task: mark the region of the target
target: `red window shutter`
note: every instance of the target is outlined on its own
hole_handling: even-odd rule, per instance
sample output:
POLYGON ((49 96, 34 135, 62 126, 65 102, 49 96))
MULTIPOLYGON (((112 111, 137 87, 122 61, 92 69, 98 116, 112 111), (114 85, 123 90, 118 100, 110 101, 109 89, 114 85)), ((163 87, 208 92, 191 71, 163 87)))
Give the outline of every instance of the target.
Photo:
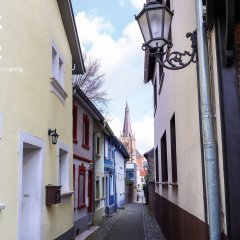
POLYGON ((74 103, 73 108, 73 142, 76 143, 78 142, 77 137, 77 129, 78 113, 78 108, 74 103))

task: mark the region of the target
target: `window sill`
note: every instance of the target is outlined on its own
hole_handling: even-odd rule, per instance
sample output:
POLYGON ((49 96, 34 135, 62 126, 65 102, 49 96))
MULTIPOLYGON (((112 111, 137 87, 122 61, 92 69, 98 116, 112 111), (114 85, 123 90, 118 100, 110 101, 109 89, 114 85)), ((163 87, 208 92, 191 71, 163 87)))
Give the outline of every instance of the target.
POLYGON ((69 191, 67 192, 63 192, 61 193, 61 197, 70 197, 75 193, 73 191, 69 191))
POLYGON ((51 86, 52 84, 51 92, 53 92, 60 100, 60 101, 64 102, 68 96, 68 95, 59 82, 58 82, 54 76, 51 79, 50 77, 51 81, 51 86))
POLYGON ((168 184, 171 185, 173 186, 176 187, 178 186, 178 182, 172 182, 168 184))
POLYGON ((82 147, 88 149, 89 151, 90 147, 90 146, 83 143, 82 142, 82 147))
POLYGON ((167 186, 169 183, 166 181, 162 182, 154 182, 157 184, 167 186))
POLYGON ((86 205, 87 204, 84 203, 80 204, 77 208, 78 210, 86 207, 86 205))

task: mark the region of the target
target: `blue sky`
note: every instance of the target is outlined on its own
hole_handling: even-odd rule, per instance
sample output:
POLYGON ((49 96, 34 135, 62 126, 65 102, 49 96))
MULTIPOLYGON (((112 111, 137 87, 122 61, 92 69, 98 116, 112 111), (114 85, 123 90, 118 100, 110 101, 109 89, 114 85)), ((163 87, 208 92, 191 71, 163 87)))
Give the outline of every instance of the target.
POLYGON ((121 32, 124 27, 131 21, 133 20, 134 16, 137 12, 135 8, 130 4, 125 4, 126 1, 122 1, 112 0, 114 1, 106 0, 73 0, 73 4, 74 12, 75 16, 79 11, 84 11, 91 15, 102 16, 107 20, 108 20, 114 25, 115 29, 115 30, 112 35, 115 39, 119 38, 121 36, 121 32))
POLYGON ((137 141, 137 147, 142 154, 153 147, 153 131, 152 88, 151 83, 143 84, 144 58, 144 53, 141 49, 142 41, 142 37, 136 21, 134 17, 143 7, 144 0, 116 0, 112 1, 106 0, 72 0, 77 28, 82 49, 86 53, 94 58, 98 58, 101 62, 102 72, 105 72, 105 87, 109 96, 112 100, 109 107, 111 115, 109 123, 115 134, 118 138, 123 125, 125 105, 127 99, 130 110, 130 114, 133 132, 135 132, 137 141))

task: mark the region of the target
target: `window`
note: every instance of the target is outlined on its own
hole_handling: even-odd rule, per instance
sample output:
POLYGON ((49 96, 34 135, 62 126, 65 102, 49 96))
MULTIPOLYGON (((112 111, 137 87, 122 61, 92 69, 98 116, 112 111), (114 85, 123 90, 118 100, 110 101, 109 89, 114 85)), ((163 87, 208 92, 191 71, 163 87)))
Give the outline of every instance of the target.
POLYGON ((61 187, 62 185, 61 191, 64 192, 68 192, 69 190, 69 165, 68 156, 68 152, 60 148, 59 149, 59 166, 58 183, 61 187))
POLYGON ((87 115, 85 114, 83 114, 83 137, 82 135, 83 139, 82 146, 88 149, 90 149, 89 144, 89 119, 87 115))
POLYGON ((165 131, 161 139, 161 159, 162 175, 162 182, 168 182, 168 174, 167 157, 167 148, 166 135, 166 131, 165 131))
POLYGON ((101 137, 97 136, 96 141, 96 153, 99 157, 100 153, 100 138, 101 137))
POLYGON ((130 179, 133 179, 134 178, 133 173, 134 172, 129 172, 128 175, 130 179))
POLYGON ((56 46, 52 46, 52 74, 51 81, 52 87, 51 91, 63 102, 68 96, 64 89, 64 62, 63 58, 58 50, 56 46))
POLYGON ((100 189, 99 176, 96 176, 96 199, 100 199, 100 189))
POLYGON ((77 118, 78 113, 78 109, 76 105, 74 103, 73 108, 73 141, 75 144, 78 143, 77 136, 77 124, 78 116, 77 118))
POLYGON ((79 166, 78 183, 78 209, 80 209, 86 206, 85 201, 85 184, 86 170, 86 166, 85 168, 83 164, 80 166, 79 166))
POLYGON ((155 180, 156 178, 156 182, 159 182, 159 167, 158 152, 158 147, 156 147, 155 152, 155 161, 156 175, 155 180))
POLYGON ((170 121, 170 126, 171 142, 171 149, 172 171, 172 182, 177 182, 177 163, 176 146, 176 134, 175 119, 175 115, 174 113, 170 121))
POLYGON ((104 152, 104 156, 106 160, 108 157, 108 139, 105 135, 104 144, 104 149, 105 147, 104 152))
POLYGON ((102 197, 105 197, 105 179, 106 178, 102 177, 102 197))
POLYGON ((110 174, 110 195, 113 195, 114 193, 114 185, 113 176, 114 175, 110 174))
POLYGON ((52 46, 52 74, 54 79, 58 81, 61 85, 63 88, 64 84, 64 65, 63 58, 57 50, 57 48, 52 46))
POLYGON ((112 157, 112 150, 110 142, 108 140, 108 159, 111 159, 112 157))

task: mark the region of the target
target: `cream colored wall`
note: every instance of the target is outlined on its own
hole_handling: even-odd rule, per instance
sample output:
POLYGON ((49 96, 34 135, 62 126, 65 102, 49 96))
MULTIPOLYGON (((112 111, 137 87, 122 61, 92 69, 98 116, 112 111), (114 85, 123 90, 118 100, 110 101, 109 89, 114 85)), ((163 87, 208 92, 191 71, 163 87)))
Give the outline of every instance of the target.
MULTIPOLYGON (((0 66, 12 68, 17 67, 21 68, 23 72, 14 72, 0 71, 1 82, 0 95, 0 112, 3 112, 3 135, 0 141, 0 156, 1 161, 0 174, 0 202, 6 203, 6 209, 0 212, 0 226, 1 238, 12 240, 16 239, 17 235, 18 207, 18 135, 19 128, 30 133, 46 141, 46 153, 44 161, 43 185, 52 184, 57 184, 57 172, 58 166, 56 146, 52 145, 47 134, 49 128, 56 129, 60 135, 59 140, 70 147, 69 155, 70 159, 70 189, 72 189, 72 108, 71 55, 68 42, 66 37, 58 7, 57 1, 37 1, 27 0, 23 2, 18 0, 10 0, 8 1, 0 0, 2 18, 1 23, 3 27, 0 37, 1 52, 2 60, 0 60, 0 66), (68 98, 64 104, 50 91, 51 87, 50 80, 51 74, 51 44, 52 40, 56 44, 64 57, 65 64, 65 89, 68 94, 68 98)), ((52 240, 71 228, 73 225, 73 198, 70 198, 64 203, 49 207, 43 206, 43 220, 42 224, 43 234, 43 239, 48 240, 52 240)))
MULTIPOLYGON (((171 154, 170 131, 170 119, 175 111, 176 130, 177 156, 178 187, 169 186, 163 188, 161 184, 156 185, 156 191, 164 197, 168 199, 183 209, 196 216, 200 219, 204 221, 204 208, 203 197, 202 174, 201 157, 200 130, 198 100, 196 64, 192 63, 184 69, 175 71, 164 70, 165 76, 160 96, 158 94, 158 106, 155 118, 155 147, 158 146, 159 152, 159 169, 161 170, 160 140, 165 130, 167 135, 168 176, 171 183, 171 154)), ((186 32, 191 32, 196 29, 195 10, 194 1, 190 0, 175 0, 171 1, 174 14, 172 25, 172 38, 174 46, 173 49, 182 52, 185 50, 191 50, 191 42, 185 36, 186 32)), ((156 66, 157 71, 160 67, 156 66)), ((161 180, 161 171, 159 171, 160 175, 161 180)))

